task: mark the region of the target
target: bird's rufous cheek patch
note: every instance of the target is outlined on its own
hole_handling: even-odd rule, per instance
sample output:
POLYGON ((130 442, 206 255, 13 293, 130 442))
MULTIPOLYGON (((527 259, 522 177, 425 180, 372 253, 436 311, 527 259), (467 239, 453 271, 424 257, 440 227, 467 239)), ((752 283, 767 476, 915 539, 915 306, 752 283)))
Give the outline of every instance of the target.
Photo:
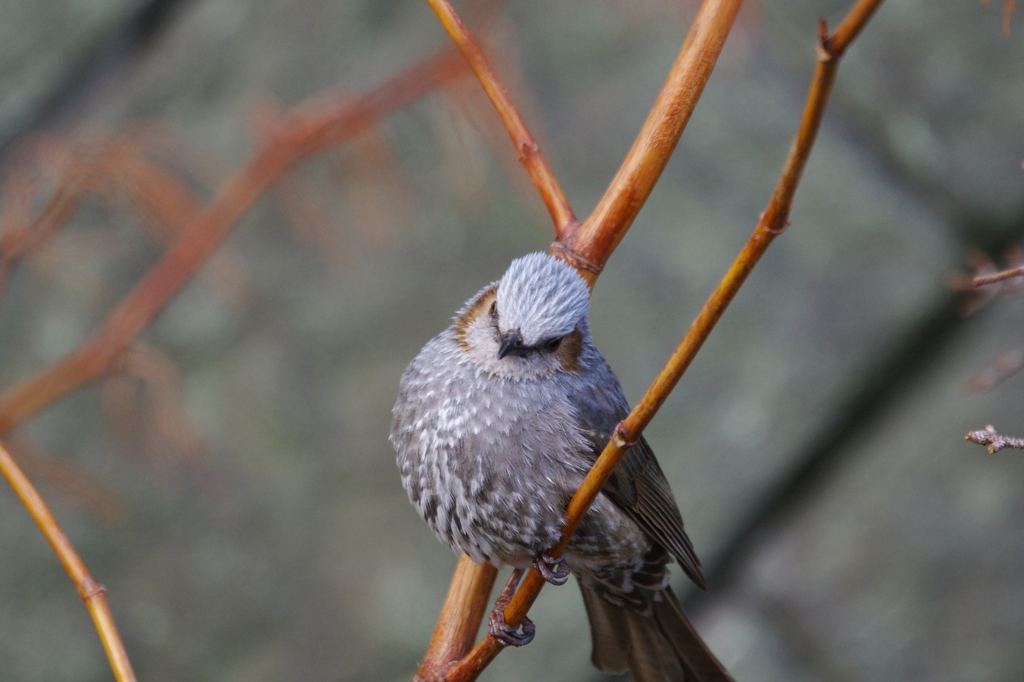
POLYGON ((582 367, 579 362, 579 358, 582 346, 582 332, 578 329, 565 336, 559 345, 556 354, 561 364, 563 371, 570 372, 577 372, 582 371, 582 367))
POLYGON ((455 331, 455 335, 457 342, 462 349, 468 351, 470 347, 466 337, 468 330, 472 323, 482 316, 489 314, 490 308, 495 302, 497 294, 497 287, 492 287, 479 296, 475 302, 456 321, 454 325, 455 331))

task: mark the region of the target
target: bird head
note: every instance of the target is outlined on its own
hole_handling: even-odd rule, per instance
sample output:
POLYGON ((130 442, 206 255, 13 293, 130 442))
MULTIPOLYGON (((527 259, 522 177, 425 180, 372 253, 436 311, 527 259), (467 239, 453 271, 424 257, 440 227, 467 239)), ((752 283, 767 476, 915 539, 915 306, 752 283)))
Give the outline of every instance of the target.
POLYGON ((587 321, 589 290, 587 284, 572 267, 562 261, 544 253, 534 253, 514 260, 501 279, 471 300, 456 319, 456 330, 460 343, 478 365, 504 376, 522 378, 549 374, 555 371, 573 371, 577 369, 581 345, 588 332, 587 321))

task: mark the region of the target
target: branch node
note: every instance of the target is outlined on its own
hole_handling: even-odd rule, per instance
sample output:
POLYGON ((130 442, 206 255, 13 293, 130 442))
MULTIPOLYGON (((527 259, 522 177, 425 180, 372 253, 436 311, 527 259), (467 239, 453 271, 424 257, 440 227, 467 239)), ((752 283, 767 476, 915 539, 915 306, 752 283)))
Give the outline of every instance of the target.
POLYGON ((819 41, 816 49, 818 61, 826 63, 834 60, 841 56, 834 51, 834 36, 829 34, 827 22, 824 18, 819 18, 819 41))
POLYGON ((828 42, 829 38, 829 33, 828 29, 827 20, 822 16, 819 20, 819 38, 821 43, 824 44, 828 42))
POLYGON ((524 163, 529 158, 539 152, 539 145, 534 140, 528 139, 524 139, 519 142, 517 158, 520 163, 524 163))
POLYGON ((774 212, 771 218, 767 218, 768 211, 762 212, 759 217, 759 224, 766 231, 774 235, 778 235, 784 232, 790 225, 789 216, 792 206, 791 201, 784 212, 780 211, 774 212))
POLYGON ((107 590, 105 587, 90 576, 86 576, 79 588, 79 593, 82 599, 87 602, 99 595, 105 594, 107 590))
POLYGON ((592 273, 596 276, 601 273, 602 267, 593 261, 573 251, 562 242, 558 240, 552 242, 549 250, 552 254, 568 263, 576 269, 586 271, 592 273))
POLYGON ((628 450, 637 444, 642 436, 631 438, 622 421, 616 427, 612 439, 616 446, 624 450, 628 450))

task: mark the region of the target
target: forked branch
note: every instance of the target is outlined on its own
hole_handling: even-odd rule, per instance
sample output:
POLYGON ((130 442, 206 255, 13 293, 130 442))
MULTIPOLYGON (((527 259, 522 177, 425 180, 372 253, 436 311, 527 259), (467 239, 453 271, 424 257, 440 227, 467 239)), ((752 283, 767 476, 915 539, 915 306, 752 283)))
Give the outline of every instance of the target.
POLYGON ((614 178, 591 214, 576 231, 564 237, 558 234, 550 252, 566 259, 592 284, 615 248, 633 222, 653 189, 676 146, 701 95, 742 4, 742 0, 706 0, 698 12, 690 31, 642 128, 614 178))
MULTIPOLYGON (((831 36, 822 21, 817 64, 797 134, 787 158, 776 189, 746 244, 709 298, 674 353, 631 413, 618 425, 613 436, 569 504, 560 542, 549 551, 552 556, 561 556, 581 520, 623 455, 638 439, 692 361, 731 300, 775 237, 787 227, 790 206, 818 130, 841 56, 880 4, 881 0, 859 0, 831 36)), ((676 74, 673 72, 642 132, 601 204, 582 226, 578 243, 574 234, 551 249, 579 267, 581 258, 592 282, 641 207, 667 158, 653 151, 666 143, 670 153, 683 129, 676 118, 655 115, 676 74), (658 131, 678 130, 674 139, 658 138, 658 131), (588 250, 578 254, 564 243, 577 244, 588 250), (654 173, 644 165, 644 159, 654 167, 654 173)), ((498 640, 488 634, 467 656, 450 667, 442 677, 420 677, 452 681, 473 680, 504 647, 498 640)), ((503 615, 507 623, 514 627, 521 624, 546 581, 538 572, 531 568, 503 615)), ((734 18, 738 3, 707 1, 703 7, 682 51, 704 49, 695 36, 708 28, 701 23, 712 19, 703 13, 714 8, 713 18, 724 22, 723 12, 734 18)), ((701 84, 673 89, 680 102, 701 84)), ((720 29, 703 34, 709 42, 719 34, 720 29)), ((466 570, 466 557, 461 558, 459 572, 466 570)), ((706 79, 709 69, 698 69, 706 79)), ((714 25, 728 29, 731 19, 727 23, 714 25)), ((686 61, 681 54, 676 66, 686 61)))

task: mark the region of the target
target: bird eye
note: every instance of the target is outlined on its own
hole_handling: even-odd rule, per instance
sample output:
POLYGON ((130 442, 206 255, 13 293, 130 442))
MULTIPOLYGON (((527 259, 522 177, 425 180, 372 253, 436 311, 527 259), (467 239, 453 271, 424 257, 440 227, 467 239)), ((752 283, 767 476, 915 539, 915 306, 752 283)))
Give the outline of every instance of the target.
POLYGON ((542 345, 543 350, 547 352, 553 352, 557 350, 563 337, 557 337, 545 341, 542 345))
POLYGON ((497 306, 496 301, 493 301, 490 307, 489 312, 491 316, 496 317, 497 317, 497 306))

